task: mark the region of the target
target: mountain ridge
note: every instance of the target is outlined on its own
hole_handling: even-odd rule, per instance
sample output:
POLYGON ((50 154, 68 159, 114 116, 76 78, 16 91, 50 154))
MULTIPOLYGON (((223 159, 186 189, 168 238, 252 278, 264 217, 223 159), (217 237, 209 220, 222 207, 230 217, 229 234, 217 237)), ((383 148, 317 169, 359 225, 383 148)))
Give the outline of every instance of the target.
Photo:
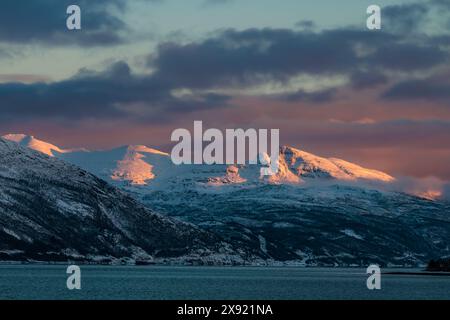
MULTIPOLYGON (((153 170, 155 166, 154 160, 158 163, 164 162, 164 166, 171 166, 171 170, 177 170, 177 166, 170 163, 169 154, 143 145, 132 145, 115 148, 109 150, 91 151, 84 149, 64 149, 32 137, 21 134, 11 134, 3 136, 5 138, 38 151, 43 152, 51 156, 55 156, 76 164, 106 179, 128 182, 133 185, 149 185, 156 176, 153 170), (105 164, 102 169, 96 169, 88 165, 87 161, 100 161, 102 152, 105 158, 102 160, 105 164), (155 160, 159 156, 161 158, 168 157, 164 160, 155 160), (91 159, 83 162, 82 157, 91 159), (109 173, 105 172, 105 167, 108 167, 109 173)), ((302 183, 304 178, 324 178, 345 181, 368 180, 383 182, 394 182, 395 178, 381 171, 366 168, 341 159, 320 157, 293 147, 283 146, 280 150, 280 169, 278 173, 265 181, 273 183, 302 183)), ((229 183, 239 183, 248 182, 248 179, 228 179, 229 183)), ((245 170, 245 166, 231 166, 239 170, 245 170)), ((219 177, 209 177, 218 181, 219 177)), ((263 177, 257 177, 260 181, 263 177)), ((225 169, 222 173, 227 174, 225 169)))

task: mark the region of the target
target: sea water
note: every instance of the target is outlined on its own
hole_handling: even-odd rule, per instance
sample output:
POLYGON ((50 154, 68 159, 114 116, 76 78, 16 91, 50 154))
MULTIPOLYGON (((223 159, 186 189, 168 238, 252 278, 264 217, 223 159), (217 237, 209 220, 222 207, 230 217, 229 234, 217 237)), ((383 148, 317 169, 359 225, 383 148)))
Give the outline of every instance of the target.
MULTIPOLYGON (((364 269, 273 267, 183 267, 161 266, 81 266, 81 290, 68 290, 66 284, 67 279, 66 266, 62 265, 0 265, 0 299, 121 299, 156 300, 181 299, 336 299, 450 299, 450 276, 400 275, 390 275, 382 274, 381 283, 381 290, 368 290, 366 284, 367 276, 364 269)), ((406 269, 394 271, 416 272, 421 270, 406 269)), ((381 270, 385 272, 394 270, 381 270)))

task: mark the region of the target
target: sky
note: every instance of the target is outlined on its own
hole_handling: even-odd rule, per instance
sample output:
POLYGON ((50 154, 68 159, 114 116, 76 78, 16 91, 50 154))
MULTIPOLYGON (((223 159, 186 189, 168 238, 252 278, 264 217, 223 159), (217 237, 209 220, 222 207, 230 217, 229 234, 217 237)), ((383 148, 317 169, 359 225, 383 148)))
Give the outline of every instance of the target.
POLYGON ((304 1, 294 0, 95 0, 2 0, 0 14, 0 133, 26 133, 64 147, 108 148, 128 144, 142 144, 170 151, 170 133, 177 128, 192 128, 194 120, 203 120, 205 128, 280 128, 281 144, 289 145, 323 156, 338 157, 394 175, 450 181, 450 0, 386 0, 382 1, 348 0, 343 1, 327 0, 304 1), (82 30, 70 31, 66 28, 66 9, 72 3, 81 7, 82 30), (368 30, 366 9, 373 3, 382 8, 382 30, 368 30))

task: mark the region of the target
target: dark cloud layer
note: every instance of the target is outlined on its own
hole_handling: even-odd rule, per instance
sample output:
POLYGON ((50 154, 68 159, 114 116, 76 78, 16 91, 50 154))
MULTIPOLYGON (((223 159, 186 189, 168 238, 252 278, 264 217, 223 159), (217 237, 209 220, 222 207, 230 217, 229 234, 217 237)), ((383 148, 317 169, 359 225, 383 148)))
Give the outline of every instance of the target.
POLYGON ((185 45, 174 43, 165 43, 160 46, 157 57, 150 60, 150 65, 158 70, 158 77, 175 81, 177 85, 196 88, 208 88, 224 86, 232 86, 251 85, 272 80, 285 81, 299 74, 329 74, 346 73, 353 69, 358 60, 351 44, 358 42, 363 42, 368 44, 381 43, 381 35, 357 31, 340 30, 336 31, 327 31, 319 33, 297 32, 286 29, 251 29, 243 31, 227 30, 215 38, 211 38, 199 43, 192 43, 185 45))
POLYGON ((376 71, 368 72, 370 71, 363 71, 359 72, 356 72, 351 75, 351 83, 353 88, 358 89, 364 89, 373 87, 386 83, 388 79, 384 74, 376 71))
POLYGON ((383 8, 382 14, 383 20, 383 28, 392 33, 396 33, 405 36, 417 36, 417 34, 425 34, 430 31, 430 26, 433 25, 432 29, 438 26, 445 29, 450 17, 450 1, 446 0, 425 0, 411 3, 387 6, 383 8))
POLYGON ((383 9, 383 23, 384 27, 390 30, 390 32, 402 33, 408 33, 417 31, 426 22, 428 14, 430 10, 430 3, 424 2, 399 5, 395 5, 389 6, 383 9))
POLYGON ((64 45, 99 46, 115 44, 125 41, 121 33, 126 30, 126 25, 119 17, 111 12, 125 11, 127 0, 80 0, 76 1, 64 0, 28 0, 24 1, 12 0, 2 0, 0 14, 0 42, 21 43, 37 42, 52 45, 64 45), (82 30, 69 32, 66 27, 66 20, 68 16, 65 11, 70 4, 78 4, 82 11, 82 30))
POLYGON ((421 100, 429 102, 447 102, 450 106, 450 83, 435 79, 423 79, 419 80, 414 80, 404 81, 396 84, 386 91, 383 95, 383 99, 398 100, 421 100))
MULTIPOLYGON (((286 81, 299 74, 320 75, 354 75, 353 80, 358 81, 363 70, 378 70, 411 72, 427 69, 448 62, 448 52, 436 44, 425 44, 412 41, 407 42, 395 35, 383 32, 376 33, 362 30, 342 29, 322 31, 322 32, 295 31, 284 29, 251 29, 243 31, 228 30, 216 37, 197 43, 184 44, 168 43, 160 45, 157 57, 151 56, 150 65, 157 70, 157 76, 162 79, 170 79, 178 86, 194 88, 211 88, 225 86, 235 86, 250 85, 270 81, 286 81), (360 55, 361 50, 369 53, 360 55)), ((377 71, 378 79, 372 80, 381 80, 380 71, 377 71)), ((367 76, 363 81, 363 86, 367 84, 367 76)))
POLYGON ((412 43, 407 44, 399 43, 392 44, 388 44, 380 46, 375 53, 369 59, 373 67, 380 67, 390 71, 414 71, 428 69, 449 61, 449 53, 438 46, 434 45, 423 45, 412 43))
POLYGON ((55 118, 66 119, 70 121, 88 118, 99 118, 108 119, 118 117, 126 118, 132 116, 138 117, 151 115, 152 111, 179 112, 197 110, 202 108, 227 105, 228 96, 210 94, 198 95, 194 97, 178 98, 172 95, 170 83, 160 81, 151 76, 138 76, 132 74, 128 65, 124 62, 117 62, 108 69, 102 72, 94 72, 82 70, 74 77, 64 81, 49 83, 35 83, 31 84, 15 83, 0 84, 0 113, 2 121, 33 118, 43 118, 48 119, 55 118), (144 104, 144 110, 136 109, 139 104, 144 104))

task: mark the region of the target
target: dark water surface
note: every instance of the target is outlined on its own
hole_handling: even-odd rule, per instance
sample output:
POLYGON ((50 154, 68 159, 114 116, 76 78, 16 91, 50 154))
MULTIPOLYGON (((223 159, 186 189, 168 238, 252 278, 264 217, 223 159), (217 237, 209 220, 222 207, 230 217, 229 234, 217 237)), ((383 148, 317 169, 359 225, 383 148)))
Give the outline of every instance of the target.
MULTIPOLYGON (((141 300, 158 299, 450 299, 450 277, 443 276, 401 275, 382 275, 382 290, 368 290, 366 286, 367 276, 364 269, 273 267, 172 267, 150 266, 141 267, 135 266, 81 266, 81 290, 68 290, 66 286, 66 266, 60 265, 0 265, 0 299, 137 299, 141 300)), ((382 271, 421 271, 416 269, 385 270, 382 271)))

